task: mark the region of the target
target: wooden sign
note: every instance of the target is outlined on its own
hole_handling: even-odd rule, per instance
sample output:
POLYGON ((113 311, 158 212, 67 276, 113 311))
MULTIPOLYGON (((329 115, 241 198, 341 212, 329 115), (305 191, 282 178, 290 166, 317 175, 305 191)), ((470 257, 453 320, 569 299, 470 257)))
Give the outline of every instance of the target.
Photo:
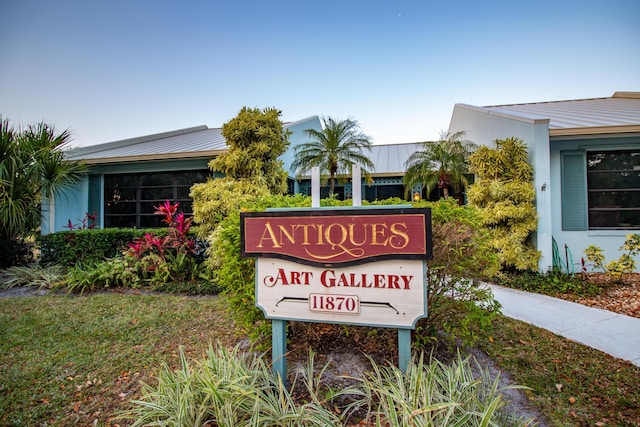
POLYGON ((419 318, 426 316, 426 260, 430 258, 432 251, 430 209, 386 208, 361 209, 324 210, 320 209, 283 211, 249 212, 241 214, 241 247, 243 256, 256 256, 256 304, 264 311, 266 318, 404 328, 413 328, 419 318))
POLYGON ((340 268, 322 268, 303 265, 285 260, 266 258, 259 258, 256 263, 256 303, 264 312, 267 318, 388 327, 413 327, 415 322, 426 314, 426 294, 424 284, 425 269, 423 261, 413 260, 403 262, 389 260, 340 268))
POLYGON ((432 256, 430 209, 365 209, 286 211, 246 212, 241 214, 242 256, 251 256, 288 259, 303 264, 319 266, 337 265, 344 266, 389 259, 417 259, 426 260, 432 256))

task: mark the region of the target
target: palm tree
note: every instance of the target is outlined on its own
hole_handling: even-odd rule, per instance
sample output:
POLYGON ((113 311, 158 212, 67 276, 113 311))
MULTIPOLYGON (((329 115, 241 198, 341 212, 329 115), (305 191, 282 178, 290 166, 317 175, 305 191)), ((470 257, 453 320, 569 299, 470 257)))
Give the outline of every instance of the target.
POLYGON ((405 169, 404 181, 407 192, 415 185, 420 184, 425 188, 427 196, 435 187, 442 189, 445 200, 449 197, 449 186, 453 187, 457 191, 462 187, 467 187, 466 175, 468 171, 468 157, 475 148, 475 144, 463 139, 465 132, 461 131, 452 133, 442 131, 438 141, 426 141, 422 143, 422 149, 411 154, 404 165, 405 169))
POLYGON ((71 135, 67 130, 57 135, 53 127, 43 123, 28 126, 25 130, 17 130, 12 127, 9 120, 0 118, 0 243, 0 265, 10 265, 16 261, 16 252, 22 248, 25 239, 34 236, 40 226, 41 214, 41 196, 51 197, 58 193, 64 185, 75 182, 86 173, 86 167, 80 163, 66 161, 63 150, 70 141, 71 135))
POLYGON ((371 151, 371 139, 360 131, 358 122, 351 118, 344 120, 337 120, 330 117, 322 118, 323 126, 322 132, 314 129, 306 129, 305 132, 311 140, 294 147, 295 158, 292 164, 292 169, 300 172, 307 171, 316 166, 329 173, 329 194, 333 196, 336 178, 343 173, 350 173, 351 169, 354 164, 361 166, 363 173, 367 176, 367 169, 372 170, 376 167, 363 151, 371 151))

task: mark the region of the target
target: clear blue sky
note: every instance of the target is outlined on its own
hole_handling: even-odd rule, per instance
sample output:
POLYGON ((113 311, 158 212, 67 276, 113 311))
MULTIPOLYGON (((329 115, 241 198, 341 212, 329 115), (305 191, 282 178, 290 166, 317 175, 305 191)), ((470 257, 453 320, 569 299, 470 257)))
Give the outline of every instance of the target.
POLYGON ((232 1, 70 0, 0 0, 0 114, 18 126, 43 121, 73 132, 76 147, 200 125, 219 127, 235 116, 242 107, 279 107, 286 122, 314 115, 356 119, 376 144, 411 142, 436 139, 441 130, 447 130, 454 103, 489 105, 609 96, 616 91, 640 91, 640 0, 469 1, 297 0, 232 1))

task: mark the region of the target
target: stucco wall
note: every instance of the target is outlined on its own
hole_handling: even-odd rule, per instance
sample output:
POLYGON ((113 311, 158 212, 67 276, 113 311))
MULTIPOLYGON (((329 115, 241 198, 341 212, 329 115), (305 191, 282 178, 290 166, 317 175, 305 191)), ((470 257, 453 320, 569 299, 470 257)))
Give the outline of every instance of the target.
MULTIPOLYGON (((573 263, 573 267, 577 273, 581 268, 581 259, 584 255, 584 250, 590 245, 595 245, 602 248, 607 262, 618 259, 622 253, 619 249, 624 242, 626 235, 639 232, 636 230, 602 230, 562 231, 561 213, 562 195, 558 184, 552 193, 552 216, 559 219, 554 222, 552 232, 557 244, 563 262, 569 257, 569 264, 573 263), (568 257, 565 256, 565 244, 567 248, 568 257)), ((623 136, 609 137, 597 137, 574 139, 552 139, 550 145, 551 168, 552 172, 551 181, 559 183, 561 178, 561 151, 584 150, 640 149, 640 137, 623 136)))
POLYGON ((493 140, 514 137, 520 138, 528 146, 529 159, 534 169, 534 185, 536 189, 536 200, 538 216, 538 228, 533 237, 534 244, 541 252, 539 267, 540 271, 547 271, 553 266, 552 235, 552 200, 551 193, 555 187, 560 187, 551 180, 551 170, 549 158, 549 142, 548 120, 532 120, 501 114, 497 114, 488 110, 458 103, 454 108, 448 132, 466 131, 466 138, 479 145, 493 146, 493 140))
POLYGON ((80 224, 88 210, 89 185, 88 177, 85 177, 73 185, 68 185, 56 195, 53 199, 43 199, 42 204, 42 214, 41 233, 46 234, 57 231, 68 230, 67 225, 70 219, 73 225, 80 224))
POLYGON ((295 157, 294 154, 295 147, 300 144, 309 141, 305 131, 307 129, 313 129, 318 131, 322 131, 321 123, 317 115, 306 119, 292 123, 286 127, 292 132, 290 139, 290 145, 288 150, 282 155, 280 157, 284 164, 284 170, 288 171, 290 177, 293 177, 294 172, 289 169, 295 157))

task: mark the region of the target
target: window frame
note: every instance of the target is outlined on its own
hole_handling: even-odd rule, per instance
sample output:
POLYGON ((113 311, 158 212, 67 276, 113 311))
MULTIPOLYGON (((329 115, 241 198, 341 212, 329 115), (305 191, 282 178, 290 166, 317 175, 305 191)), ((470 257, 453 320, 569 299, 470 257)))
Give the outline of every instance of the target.
POLYGON ((179 190, 190 187, 199 182, 204 182, 212 176, 210 170, 204 169, 194 169, 193 170, 163 171, 118 173, 105 173, 103 177, 104 181, 103 198, 103 215, 105 228, 121 227, 150 228, 160 228, 164 226, 159 223, 160 218, 155 216, 155 211, 154 207, 162 204, 168 199, 172 204, 180 203, 179 211, 183 211, 188 218, 193 215, 192 199, 188 197, 179 197, 179 190), (129 200, 119 202, 134 205, 133 213, 114 212, 109 204, 114 202, 113 193, 117 188, 130 191, 134 196, 129 200), (172 198, 159 198, 143 199, 144 190, 169 189, 172 194, 172 198), (171 175, 171 184, 142 183, 154 175, 171 175), (201 174, 204 180, 195 180, 187 184, 180 184, 180 178, 186 174, 201 174), (133 185, 129 185, 125 187, 117 187, 117 182, 113 183, 109 179, 120 179, 120 183, 126 179, 133 181, 133 185), (126 225, 119 224, 114 219, 124 217, 135 219, 126 225), (144 208, 151 206, 151 210, 144 208), (157 218, 157 222, 150 218, 157 218))
POLYGON ((627 193, 640 192, 640 187, 632 187, 634 186, 622 187, 600 188, 601 187, 589 183, 593 181, 596 176, 615 173, 628 173, 632 174, 636 173, 640 174, 640 163, 637 165, 632 164, 631 168, 599 169, 590 169, 590 159, 597 155, 601 154, 605 155, 615 153, 635 155, 640 160, 640 149, 624 148, 626 149, 613 149, 593 149, 585 151, 585 177, 587 216, 588 230, 636 230, 640 229, 640 220, 638 223, 624 222, 621 219, 621 213, 637 211, 640 215, 640 205, 636 206, 624 206, 612 204, 611 206, 595 206, 595 198, 597 194, 611 194, 610 200, 614 203, 618 203, 621 198, 616 195, 622 192, 627 193), (594 225, 596 217, 600 217, 606 221, 610 220, 609 215, 614 215, 617 219, 615 224, 609 225, 594 225))

